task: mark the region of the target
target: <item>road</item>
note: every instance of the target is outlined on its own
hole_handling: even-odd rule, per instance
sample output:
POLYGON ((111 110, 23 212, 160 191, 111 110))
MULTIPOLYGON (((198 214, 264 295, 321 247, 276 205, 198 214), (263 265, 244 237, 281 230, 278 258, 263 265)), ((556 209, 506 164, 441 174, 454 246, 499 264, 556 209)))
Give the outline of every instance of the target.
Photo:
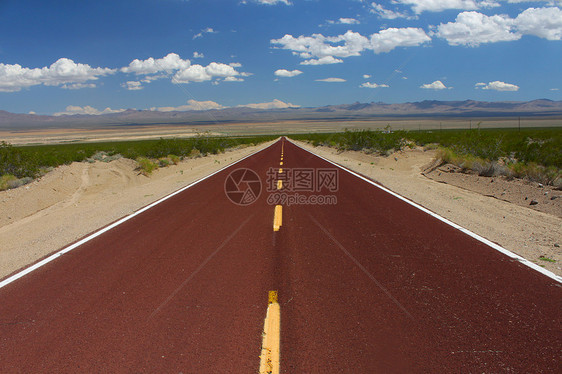
MULTIPOLYGON (((30 273, 0 288, 0 373, 253 373, 258 372, 269 291, 276 290, 280 312, 281 373, 336 373, 521 372, 550 373, 560 371, 562 341, 561 314, 562 289, 560 283, 532 269, 400 199, 282 139, 271 146, 148 209, 30 273), (255 171, 261 182, 261 195, 252 203, 252 194, 245 196, 245 206, 231 202, 233 186, 225 183, 235 168, 255 171), (275 205, 282 205, 282 223, 278 231, 273 230, 275 205), (301 202, 274 200, 299 195, 301 202)), ((234 187, 248 192, 257 185, 251 178, 234 187)))

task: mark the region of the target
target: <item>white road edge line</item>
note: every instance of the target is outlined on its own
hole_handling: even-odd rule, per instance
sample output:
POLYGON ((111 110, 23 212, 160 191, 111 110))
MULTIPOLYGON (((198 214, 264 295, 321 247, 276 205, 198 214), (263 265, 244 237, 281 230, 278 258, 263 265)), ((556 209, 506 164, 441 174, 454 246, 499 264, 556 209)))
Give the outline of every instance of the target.
POLYGON ((413 206, 428 214, 449 225, 472 237, 511 258, 512 258, 533 269, 547 276, 560 283, 562 283, 562 277, 555 274, 526 259, 475 233, 441 216, 418 204, 390 190, 367 178, 347 168, 332 161, 306 149, 300 146, 293 141, 287 138, 290 142, 301 149, 314 155, 334 165, 363 180, 388 193, 413 206))
POLYGON ((2 288, 9 284, 26 275, 69 252, 87 242, 99 236, 138 215, 155 206, 172 197, 226 169, 254 155, 267 149, 279 141, 278 139, 274 143, 225 166, 222 168, 200 179, 195 181, 164 197, 140 209, 129 215, 124 217, 110 225, 103 228, 75 243, 62 249, 40 261, 7 278, 0 282, 0 288, 2 288))

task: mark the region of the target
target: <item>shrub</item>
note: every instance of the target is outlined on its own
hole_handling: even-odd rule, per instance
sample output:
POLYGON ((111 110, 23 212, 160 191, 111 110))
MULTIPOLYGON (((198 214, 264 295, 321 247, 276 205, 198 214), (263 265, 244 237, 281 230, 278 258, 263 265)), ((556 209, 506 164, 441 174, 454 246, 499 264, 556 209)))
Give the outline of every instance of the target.
POLYGON ((173 154, 170 154, 167 156, 170 161, 173 165, 177 165, 180 161, 181 160, 180 157, 173 154))
POLYGON ((29 183, 34 179, 29 177, 19 178, 19 179, 15 176, 13 175, 8 174, 0 176, 0 191, 16 188, 29 183))
POLYGON ((149 159, 144 157, 138 157, 136 160, 139 165, 139 169, 143 175, 148 176, 155 170, 158 168, 158 164, 157 164, 149 159))

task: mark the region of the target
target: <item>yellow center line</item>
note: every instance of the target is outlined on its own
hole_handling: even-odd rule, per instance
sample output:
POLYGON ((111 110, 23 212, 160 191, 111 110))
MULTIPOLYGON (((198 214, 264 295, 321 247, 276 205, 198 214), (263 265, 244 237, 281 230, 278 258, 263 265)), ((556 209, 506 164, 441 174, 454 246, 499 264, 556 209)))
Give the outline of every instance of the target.
POLYGON ((281 161, 280 164, 281 167, 283 165, 283 161, 281 161))
POLYGON ((280 205, 276 205, 275 208, 274 212, 273 231, 279 231, 279 230, 282 225, 282 206, 280 205))
POLYGON ((279 374, 280 370, 280 306, 277 300, 277 291, 269 291, 267 312, 264 324, 262 347, 260 358, 260 374, 279 374))
POLYGON ((283 170, 281 167, 279 170, 280 175, 282 172, 283 174, 283 170))
POLYGON ((282 189, 282 180, 278 180, 277 185, 277 189, 280 190, 282 189))

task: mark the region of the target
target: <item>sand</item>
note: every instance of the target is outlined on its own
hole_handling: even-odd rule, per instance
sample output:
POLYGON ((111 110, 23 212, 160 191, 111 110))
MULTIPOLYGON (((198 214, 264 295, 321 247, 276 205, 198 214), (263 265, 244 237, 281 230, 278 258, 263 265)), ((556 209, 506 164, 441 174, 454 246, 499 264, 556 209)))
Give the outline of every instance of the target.
MULTIPOLYGON (((230 150, 223 154, 185 160, 177 165, 157 170, 149 177, 138 174, 135 161, 123 159, 110 162, 76 163, 58 168, 31 184, 0 193, 0 279, 60 249, 93 231, 135 211, 172 192, 270 144, 230 150)), ((371 155, 360 152, 339 152, 332 148, 312 146, 299 142, 301 146, 371 178, 389 188, 452 221, 544 267, 558 275, 562 275, 560 248, 554 245, 562 245, 562 226, 561 199, 550 200, 545 198, 536 206, 529 206, 523 198, 524 193, 529 198, 543 194, 547 189, 531 185, 522 190, 516 184, 476 181, 477 176, 454 176, 447 180, 443 169, 423 174, 435 156, 434 151, 409 150, 386 157, 371 155), (499 190, 478 190, 477 184, 491 185, 495 183, 499 190), (547 209, 540 204, 548 200, 553 202, 547 209), (540 260, 541 255, 553 259, 558 262, 540 260)), ((550 196, 561 192, 548 189, 550 196)))

